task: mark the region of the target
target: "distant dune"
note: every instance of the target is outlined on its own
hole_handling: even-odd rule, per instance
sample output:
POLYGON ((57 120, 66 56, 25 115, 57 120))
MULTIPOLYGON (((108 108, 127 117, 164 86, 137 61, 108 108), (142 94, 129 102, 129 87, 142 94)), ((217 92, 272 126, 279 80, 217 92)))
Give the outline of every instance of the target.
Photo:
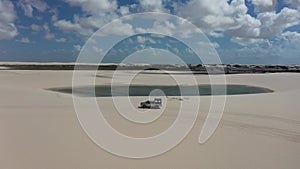
POLYGON ((2 62, 0 65, 0 69, 19 70, 74 70, 76 65, 76 69, 85 70, 97 70, 95 69, 104 70, 156 70, 181 71, 191 71, 195 74, 212 74, 238 74, 261 73, 266 73, 293 72, 300 73, 300 65, 255 65, 233 64, 232 65, 226 64, 221 64, 223 65, 215 64, 206 65, 200 64, 176 65, 172 64, 167 65, 163 65, 155 64, 156 65, 148 64, 123 64, 107 63, 103 64, 103 63, 99 64, 87 63, 52 63, 18 62, 2 62))

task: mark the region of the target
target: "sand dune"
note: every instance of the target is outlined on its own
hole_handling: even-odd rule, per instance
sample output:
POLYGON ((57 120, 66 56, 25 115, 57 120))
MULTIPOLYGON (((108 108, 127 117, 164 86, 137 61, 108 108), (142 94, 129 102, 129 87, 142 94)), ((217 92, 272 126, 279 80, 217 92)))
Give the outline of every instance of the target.
MULTIPOLYGON (((228 96, 223 117, 219 126, 213 136, 204 144, 198 144, 198 138, 210 105, 210 96, 201 96, 200 111, 194 127, 187 137, 175 148, 157 157, 142 159, 129 159, 116 156, 105 151, 92 142, 81 128, 76 116, 71 95, 45 90, 51 88, 72 86, 72 71, 34 71, 0 70, 0 167, 4 169, 77 169, 126 168, 130 169, 139 168, 149 169, 158 168, 170 168, 174 169, 191 168, 218 169, 222 168, 229 169, 280 169, 284 168, 293 169, 298 169, 300 165, 300 106, 299 102, 300 94, 300 74, 287 73, 277 74, 266 74, 226 75, 228 84, 237 84, 259 86, 272 89, 275 93, 228 96)), ((116 130, 128 135, 138 137, 147 137, 161 132, 170 126, 176 117, 176 110, 181 101, 169 96, 167 106, 163 115, 155 122, 143 125, 129 122, 117 113, 110 98, 97 98, 98 103, 104 112, 104 116, 116 130)), ((150 84, 158 84, 174 83, 165 75, 147 74, 136 78, 132 83, 141 84, 146 81, 150 84)), ((97 84, 111 84, 112 71, 102 71, 97 78, 97 84)), ((205 84, 209 83, 207 75, 197 75, 198 84, 205 84)), ((131 101, 135 105, 148 97, 133 97, 131 101)), ((183 101, 189 102, 188 96, 183 101)), ((185 117, 189 119, 189 111, 185 117)))

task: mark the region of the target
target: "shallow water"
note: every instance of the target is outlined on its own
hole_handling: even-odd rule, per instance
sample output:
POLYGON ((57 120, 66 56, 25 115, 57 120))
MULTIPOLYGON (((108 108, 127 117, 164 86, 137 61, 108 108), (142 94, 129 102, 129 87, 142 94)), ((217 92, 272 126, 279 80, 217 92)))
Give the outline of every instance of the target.
MULTIPOLYGON (((94 97, 94 90, 96 97, 126 96, 150 96, 148 95, 156 96, 160 96, 164 95, 169 96, 193 96, 224 95, 241 95, 250 94, 269 93, 273 92, 272 90, 265 88, 253 86, 241 85, 213 85, 185 86, 138 86, 134 85, 134 86, 118 86, 106 86, 86 87, 74 88, 74 94, 85 97, 94 97)), ((59 88, 55 89, 50 90, 66 93, 72 93, 72 88, 59 88)))

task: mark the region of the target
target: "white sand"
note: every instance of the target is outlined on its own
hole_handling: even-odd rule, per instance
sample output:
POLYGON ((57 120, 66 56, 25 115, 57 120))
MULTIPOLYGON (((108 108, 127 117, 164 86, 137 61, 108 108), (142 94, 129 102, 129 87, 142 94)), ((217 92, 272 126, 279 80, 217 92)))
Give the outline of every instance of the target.
MULTIPOLYGON (((209 141, 202 145, 197 142, 209 105, 210 97, 201 97, 201 107, 200 114, 193 129, 186 139, 173 149, 165 154, 156 157, 145 159, 130 159, 115 156, 103 150, 93 143, 82 130, 76 117, 71 95, 43 90, 46 88, 71 86, 72 80, 72 71, 22 71, 0 70, 0 169, 106 169, 113 168, 144 169, 165 168, 180 169, 184 168, 227 169, 298 169, 300 165, 300 106, 299 102, 300 94, 300 74, 268 74, 246 75, 227 75, 228 84, 242 84, 266 87, 274 90, 274 93, 237 96, 228 96, 225 111, 220 125, 209 141)), ((143 137, 159 133, 171 125, 176 116, 173 112, 178 108, 178 100, 169 100, 166 112, 158 121, 145 125, 139 125, 128 122, 118 115, 112 107, 111 98, 98 98, 101 109, 105 110, 105 117, 119 131, 129 135, 143 137)), ((171 81, 164 75, 146 75, 136 79, 133 83, 140 84, 150 79, 153 84, 165 84, 171 81)), ((110 84, 111 72, 107 71, 98 78, 97 84, 110 84)), ((207 83, 207 75, 197 75, 199 83, 207 83)), ((134 97, 132 101, 136 104, 146 98, 140 97, 134 97)))

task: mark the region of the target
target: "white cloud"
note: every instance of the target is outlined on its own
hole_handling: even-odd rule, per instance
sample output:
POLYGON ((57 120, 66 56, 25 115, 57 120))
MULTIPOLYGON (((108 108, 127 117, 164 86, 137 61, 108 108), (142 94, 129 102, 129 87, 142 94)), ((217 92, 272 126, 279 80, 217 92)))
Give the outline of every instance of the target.
POLYGON ((284 32, 272 38, 268 39, 259 39, 247 38, 243 38, 235 37, 231 39, 234 42, 239 44, 243 46, 254 46, 252 45, 258 46, 263 45, 264 47, 267 46, 277 48, 292 48, 290 47, 298 48, 300 45, 300 33, 287 31, 288 32, 284 32))
POLYGON ((275 9, 277 1, 275 0, 251 0, 251 1, 255 7, 255 11, 258 12, 271 11, 275 9))
POLYGON ((59 20, 53 23, 54 26, 66 32, 67 33, 71 33, 69 32, 75 33, 80 36, 85 37, 87 37, 91 35, 94 31, 94 29, 90 28, 85 28, 84 24, 83 24, 77 20, 78 21, 73 22, 66 20, 59 20))
MULTIPOLYGON (((75 33, 79 36, 84 38, 88 37, 98 29, 102 27, 106 23, 110 22, 110 21, 118 16, 117 13, 118 8, 117 1, 115 0, 64 0, 64 1, 72 6, 80 7, 84 13, 83 17, 76 14, 73 15, 73 19, 71 20, 67 20, 63 19, 61 20, 57 20, 58 18, 57 16, 53 15, 54 26, 66 32, 70 32, 75 33)), ((121 12, 126 13, 127 8, 122 8, 121 12)))
POLYGON ((50 39, 54 39, 55 37, 56 36, 52 33, 51 32, 50 28, 48 24, 49 23, 45 23, 44 25, 43 23, 43 28, 45 32, 44 38, 50 40, 50 39))
POLYGON ((137 42, 140 43, 150 42, 152 44, 156 44, 156 41, 149 36, 137 36, 137 42))
POLYGON ((141 0, 139 1, 141 5, 141 6, 144 10, 145 11, 159 12, 166 11, 166 10, 163 5, 163 0, 141 0))
POLYGON ((50 32, 50 29, 48 23, 44 23, 43 26, 43 27, 46 32, 50 32))
POLYGON ((18 3, 18 4, 23 10, 25 15, 29 17, 33 17, 33 12, 34 8, 39 11, 42 12, 46 11, 46 10, 48 7, 47 3, 43 2, 45 1, 39 0, 20 0, 18 3))
POLYGON ((171 48, 171 51, 175 54, 177 55, 181 53, 180 52, 178 48, 174 47, 175 48, 171 48))
POLYGON ((135 29, 137 33, 141 33, 156 32, 160 32, 162 34, 172 36, 174 32, 175 29, 177 28, 175 24, 169 21, 154 21, 153 26, 149 28, 137 28, 135 29))
POLYGON ((32 17, 33 16, 32 12, 33 14, 33 9, 31 5, 29 4, 21 3, 25 1, 20 1, 18 5, 21 6, 22 10, 23 9, 25 15, 29 17, 32 17))
POLYGON ((215 48, 219 48, 221 46, 216 42, 212 42, 211 45, 215 48))
POLYGON ((190 20, 197 26, 205 32, 218 32, 218 36, 222 36, 221 33, 228 32, 234 36, 241 37, 255 37, 259 36, 260 32, 259 28, 260 26, 260 21, 253 17, 248 14, 248 9, 246 5, 244 0, 234 0, 229 4, 227 0, 203 0, 199 1, 197 0, 193 0, 187 4, 177 8, 177 13, 181 16, 190 20))
POLYGON ((17 42, 26 43, 31 43, 31 41, 27 38, 22 38, 18 40, 16 40, 17 42))
POLYGON ((261 29, 260 37, 265 38, 273 37, 277 35, 283 31, 285 29, 292 26, 299 24, 299 20, 300 16, 298 11, 293 9, 287 8, 283 8, 280 13, 270 12, 262 13, 258 15, 258 18, 262 24, 260 29, 261 29))
POLYGON ((275 36, 275 41, 274 39, 273 44, 277 44, 275 45, 278 46, 288 48, 294 48, 299 49, 300 43, 300 33, 296 32, 293 32, 287 31, 276 37, 275 36))
POLYGON ((79 16, 75 14, 72 21, 63 19, 62 20, 58 20, 53 23, 54 26, 66 32, 68 32, 72 31, 78 35, 85 38, 85 37, 89 37, 91 35, 98 29, 105 25, 107 23, 111 21, 118 16, 117 15, 116 13, 103 13, 99 12, 98 14, 84 17, 79 17, 79 16))
POLYGON ((101 32, 100 36, 103 35, 132 35, 134 34, 134 30, 132 25, 128 23, 125 23, 120 20, 117 20, 111 23, 110 24, 109 28, 103 28, 101 32))
POLYGON ((42 30, 42 27, 38 25, 34 24, 32 24, 31 27, 31 29, 35 31, 39 31, 42 30))
POLYGON ((137 42, 140 43, 144 43, 145 42, 145 38, 141 36, 137 36, 137 42))
POLYGON ((125 15, 130 13, 129 8, 128 6, 121 6, 119 12, 120 10, 121 15, 125 15))
POLYGON ((226 29, 225 31, 230 33, 231 35, 235 37, 250 38, 259 37, 260 35, 260 30, 261 22, 247 14, 245 15, 243 15, 235 19, 236 25, 232 27, 229 27, 227 31, 226 29))
POLYGON ((151 38, 146 39, 151 43, 154 44, 156 44, 156 41, 151 38))
POLYGON ((70 31, 79 29, 82 27, 78 24, 74 24, 70 22, 72 21, 63 20, 60 20, 56 22, 55 21, 54 26, 55 26, 63 30, 70 31))
POLYGON ((48 40, 56 38, 54 37, 56 36, 52 33, 46 33, 44 37, 46 38, 44 39, 48 39, 48 40))
POLYGON ((233 37, 231 40, 231 41, 241 45, 243 46, 247 46, 255 44, 259 44, 267 42, 268 41, 263 39, 247 38, 233 37))
POLYGON ((13 23, 8 23, 2 24, 1 22, 0 27, 0 39, 10 39, 16 36, 17 34, 18 36, 18 33, 17 29, 13 23))
POLYGON ((104 54, 104 50, 102 48, 95 46, 92 47, 92 48, 96 53, 100 54, 104 54))
POLYGON ((194 51, 190 48, 186 48, 185 51, 188 55, 189 53, 189 55, 194 53, 194 51))
MULTIPOLYGON (((72 20, 58 20, 54 22, 54 26, 55 26, 64 31, 72 31, 83 37, 88 37, 97 30, 114 19, 119 17, 120 14, 123 15, 130 13, 130 10, 141 11, 161 11, 166 10, 163 8, 163 4, 162 0, 143 0, 139 1, 139 5, 134 4, 129 6, 122 6, 118 9, 117 0, 63 0, 72 6, 77 6, 81 8, 85 15, 79 17, 78 15, 74 15, 72 20)), ((126 23, 118 23, 112 23, 117 25, 111 28, 113 29, 104 33, 106 34, 127 35, 133 32, 131 25, 126 23)))
POLYGON ((162 0, 140 0, 140 4, 143 6, 149 6, 158 7, 162 7, 163 3, 162 0))
POLYGON ((100 12, 109 12, 117 9, 117 1, 115 0, 63 0, 68 3, 72 6, 77 6, 81 7, 83 11, 88 12, 94 14, 96 14, 100 12))
POLYGON ((18 31, 14 23, 14 22, 16 18, 16 14, 14 8, 14 6, 12 2, 8 0, 0 0, 0 39, 10 39, 14 37, 18 34, 18 31))
POLYGON ((220 38, 224 37, 223 33, 221 32, 216 31, 213 31, 209 32, 209 35, 212 37, 216 38, 220 38))
POLYGON ((68 40, 64 38, 59 38, 54 40, 57 42, 66 42, 68 40))
POLYGON ((74 47, 76 51, 80 51, 81 49, 81 45, 76 45, 72 46, 74 47))
POLYGON ((194 26, 189 23, 185 20, 179 18, 173 19, 175 18, 168 18, 164 20, 157 20, 154 18, 149 16, 153 22, 149 27, 139 27, 135 28, 136 33, 149 33, 149 32, 153 33, 160 34, 168 36, 178 36, 182 38, 186 39, 190 38, 192 34, 198 31, 197 27, 194 26))
POLYGON ((233 2, 232 2, 236 8, 231 7, 227 2, 227 0, 191 0, 189 3, 183 6, 178 7, 176 10, 179 15, 189 19, 190 20, 197 26, 204 30, 210 30, 218 28, 222 30, 225 26, 225 28, 230 26, 234 24, 234 14, 238 12, 242 14, 243 13, 247 13, 244 11, 248 10, 242 5, 241 1, 233 0, 233 2), (240 6, 237 5, 237 2, 239 2, 240 6))
MULTIPOLYGON (((274 37, 278 35, 287 28, 299 24, 299 11, 287 7, 278 12, 275 12, 276 0, 234 0, 230 1, 226 0, 191 0, 186 3, 177 3, 175 6, 173 2, 166 0, 140 0, 138 5, 122 6, 118 8, 117 0, 63 0, 72 6, 80 7, 85 15, 74 15, 72 20, 58 20, 58 16, 57 12, 53 12, 53 25, 63 31, 75 33, 80 36, 85 38, 91 35, 98 29, 119 16, 128 14, 132 11, 160 11, 169 12, 164 6, 165 2, 173 4, 175 8, 175 13, 189 20, 205 32, 214 37, 222 37, 226 34, 232 37, 232 41, 243 45, 257 43, 266 38, 274 37), (257 17, 249 14, 249 10, 244 1, 251 2, 255 7, 255 12, 257 12, 257 17)), ((157 20, 151 28, 144 27, 134 28, 128 23, 118 22, 112 23, 116 26, 112 26, 110 30, 104 30, 102 34, 109 35, 130 35, 134 33, 159 32, 168 35, 173 35, 175 30, 181 30, 181 36, 187 38, 190 36, 194 28, 188 27, 184 24, 162 20, 157 20)), ((296 5, 299 0, 285 0, 289 3, 296 5)))
POLYGON ((299 11, 289 8, 283 8, 278 14, 274 10, 274 6, 276 2, 272 0, 250 0, 256 7, 259 12, 257 18, 248 14, 248 9, 245 4, 245 0, 232 0, 230 4, 227 0, 192 0, 187 4, 176 8, 177 13, 182 16, 190 20, 197 26, 205 32, 209 33, 213 36, 222 36, 222 33, 227 33, 233 37, 235 42, 243 40, 250 39, 247 41, 255 41, 255 39, 260 39, 274 37, 278 35, 285 29, 292 26, 299 24, 299 11), (215 34, 216 31, 219 34, 215 34))
POLYGON ((58 17, 59 13, 57 8, 54 8, 50 10, 51 15, 52 13, 51 20, 52 22, 53 20, 53 22, 58 20, 58 17))
POLYGON ((258 63, 262 64, 263 63, 268 64, 272 63, 273 64, 292 64, 296 61, 298 64, 299 59, 300 33, 296 32, 292 32, 288 31, 274 37, 270 39, 237 39, 235 40, 240 40, 239 43, 245 43, 250 42, 249 44, 245 44, 243 48, 237 49, 222 49, 218 52, 223 55, 225 59, 230 58, 229 61, 237 60, 237 62, 248 63, 258 63), (255 41, 252 43, 251 41, 255 41))
POLYGON ((198 42, 197 44, 199 48, 204 49, 213 49, 218 48, 221 46, 216 42, 208 42, 200 41, 202 42, 198 42))
POLYGON ((300 0, 284 0, 288 3, 291 4, 295 7, 299 9, 297 10, 300 10, 300 0))

